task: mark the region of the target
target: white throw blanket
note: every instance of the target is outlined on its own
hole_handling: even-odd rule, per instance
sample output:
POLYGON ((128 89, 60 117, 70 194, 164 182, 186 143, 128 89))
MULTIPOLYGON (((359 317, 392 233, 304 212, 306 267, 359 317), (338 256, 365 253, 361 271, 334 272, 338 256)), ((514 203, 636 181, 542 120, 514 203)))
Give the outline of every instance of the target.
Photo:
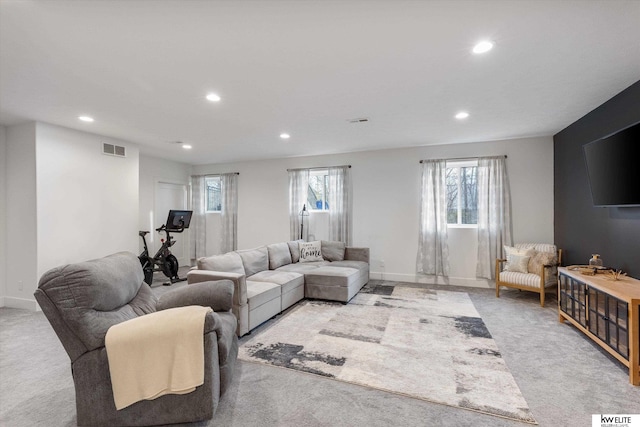
POLYGON ((194 391, 196 387, 204 383, 204 340, 203 333, 206 314, 213 310, 209 307, 190 306, 169 309, 138 317, 113 326, 108 330, 105 340, 115 404, 117 411, 141 400, 151 400, 166 394, 184 394, 194 391))

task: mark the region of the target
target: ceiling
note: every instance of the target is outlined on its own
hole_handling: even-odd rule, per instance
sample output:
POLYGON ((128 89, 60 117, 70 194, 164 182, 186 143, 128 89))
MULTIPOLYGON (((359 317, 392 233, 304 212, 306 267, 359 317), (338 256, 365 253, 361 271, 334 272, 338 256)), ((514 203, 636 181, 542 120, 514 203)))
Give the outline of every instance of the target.
POLYGON ((464 1, 343 0, 339 1, 206 1, 0 0, 0 124, 9 125, 36 120, 138 143, 142 153, 193 164, 218 163, 391 148, 553 135, 640 79, 640 0, 464 1), (491 38, 496 47, 482 56, 470 53, 474 43, 491 38), (219 94, 223 100, 213 104, 204 98, 209 91, 219 94), (454 115, 463 109, 471 115, 465 120, 455 120, 454 115), (95 117, 93 124, 78 121, 80 114, 95 117), (369 118, 368 123, 348 123, 353 118, 369 118), (184 151, 175 141, 194 146, 184 151), (290 133, 290 140, 279 139, 282 132, 290 133))

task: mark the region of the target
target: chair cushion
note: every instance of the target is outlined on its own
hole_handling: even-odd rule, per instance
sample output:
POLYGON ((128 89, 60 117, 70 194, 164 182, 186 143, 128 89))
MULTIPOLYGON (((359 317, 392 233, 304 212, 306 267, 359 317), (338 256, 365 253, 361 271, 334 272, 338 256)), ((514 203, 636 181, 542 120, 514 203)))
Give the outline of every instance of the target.
POLYGON ((321 249, 322 255, 325 260, 332 261, 340 261, 344 260, 345 248, 346 246, 344 242, 336 241, 329 241, 321 240, 321 249))
POLYGON ((280 267, 274 271, 280 271, 295 272, 304 274, 304 273, 315 269, 321 266, 331 264, 330 262, 324 261, 317 262, 295 263, 290 264, 280 267))
POLYGON ((245 274, 245 271, 242 259, 236 252, 230 252, 225 254, 199 258, 197 261, 197 268, 201 270, 206 270, 241 274, 245 274))
POLYGON ((540 288, 540 276, 532 273, 523 273, 507 271, 500 272, 499 281, 504 282, 526 286, 534 288, 540 288))
POLYGON ((266 245, 261 247, 247 250, 236 251, 241 258, 244 266, 244 270, 247 277, 261 271, 269 270, 269 257, 266 245))
POLYGON ((279 267, 292 263, 291 253, 289 247, 289 245, 285 242, 281 242, 283 243, 279 243, 268 245, 267 247, 269 259, 269 269, 274 270, 279 267))

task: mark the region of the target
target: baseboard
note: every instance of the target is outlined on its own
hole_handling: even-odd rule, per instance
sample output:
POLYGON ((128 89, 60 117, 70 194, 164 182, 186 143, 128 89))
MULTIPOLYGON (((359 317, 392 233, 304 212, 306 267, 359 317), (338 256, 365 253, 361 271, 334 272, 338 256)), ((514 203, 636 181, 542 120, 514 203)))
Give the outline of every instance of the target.
POLYGON ((376 280, 397 281, 415 283, 434 284, 486 288, 495 288, 494 282, 490 280, 484 279, 468 278, 450 277, 445 280, 443 277, 427 276, 412 274, 390 273, 382 272, 370 272, 370 278, 376 280))
POLYGON ((33 311, 39 311, 41 310, 39 306, 35 300, 4 296, 6 297, 2 297, 2 306, 4 307, 22 309, 33 311))

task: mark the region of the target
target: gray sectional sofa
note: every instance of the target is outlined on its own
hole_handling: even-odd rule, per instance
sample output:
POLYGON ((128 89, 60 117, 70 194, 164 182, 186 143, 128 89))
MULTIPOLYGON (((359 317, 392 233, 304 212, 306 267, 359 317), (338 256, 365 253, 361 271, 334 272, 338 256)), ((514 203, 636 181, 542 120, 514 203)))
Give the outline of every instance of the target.
POLYGON ((278 243, 247 250, 240 250, 224 254, 197 259, 197 266, 187 273, 188 284, 206 281, 228 279, 234 283, 234 293, 232 310, 238 320, 237 335, 242 336, 272 317, 305 298, 329 300, 346 303, 369 281, 369 248, 346 247, 342 242, 321 241, 322 261, 300 262, 300 240, 278 243))

